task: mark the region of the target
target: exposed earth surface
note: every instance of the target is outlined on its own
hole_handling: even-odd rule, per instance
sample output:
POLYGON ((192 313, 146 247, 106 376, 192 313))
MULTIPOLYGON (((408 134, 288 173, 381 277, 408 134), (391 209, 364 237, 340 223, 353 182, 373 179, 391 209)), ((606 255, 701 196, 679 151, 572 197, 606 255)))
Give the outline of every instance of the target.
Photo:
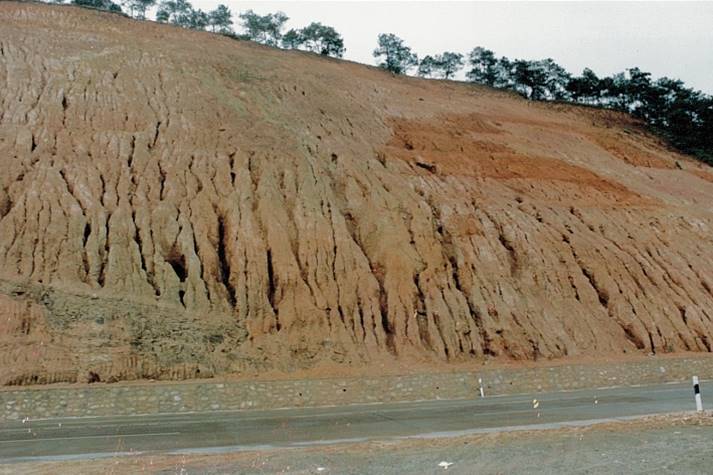
POLYGON ((0 384, 173 379, 329 369, 442 366, 492 359, 510 361, 712 351, 713 335, 713 170, 673 151, 624 115, 584 107, 529 102, 515 95, 469 84, 394 76, 376 68, 103 13, 80 8, 0 2, 0 384))

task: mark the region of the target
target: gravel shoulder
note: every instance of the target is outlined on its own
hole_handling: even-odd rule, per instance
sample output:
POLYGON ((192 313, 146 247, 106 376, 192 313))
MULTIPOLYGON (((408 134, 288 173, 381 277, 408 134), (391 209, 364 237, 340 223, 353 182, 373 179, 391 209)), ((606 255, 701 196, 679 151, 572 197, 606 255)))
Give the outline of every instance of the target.
POLYGON ((191 454, 131 454, 96 460, 12 464, 0 468, 0 473, 50 474, 61 473, 93 474, 98 473, 262 474, 271 473, 312 474, 357 474, 366 473, 395 474, 399 473, 432 474, 446 472, 450 474, 559 473, 593 474, 604 473, 675 473, 698 474, 709 473, 713 462, 711 443, 713 435, 713 411, 700 415, 685 413, 647 417, 642 419, 598 424, 586 427, 518 431, 435 439, 409 439, 343 444, 332 444, 319 447, 263 450, 235 453, 191 454), (442 462, 453 464, 444 469, 442 462))

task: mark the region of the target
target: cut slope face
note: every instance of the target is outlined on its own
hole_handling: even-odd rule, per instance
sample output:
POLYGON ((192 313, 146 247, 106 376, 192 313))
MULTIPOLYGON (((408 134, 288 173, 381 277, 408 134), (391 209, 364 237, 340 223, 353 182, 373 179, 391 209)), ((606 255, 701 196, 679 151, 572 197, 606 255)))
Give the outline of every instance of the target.
POLYGON ((710 351, 713 338, 713 172, 668 150, 622 116, 595 110, 527 102, 512 95, 470 85, 396 77, 376 69, 297 52, 285 52, 211 35, 79 9, 2 2, 0 12, 0 383, 17 384, 95 379, 184 378, 276 369, 287 371, 330 363, 348 367, 466 361, 488 357, 527 359, 651 352, 710 351))

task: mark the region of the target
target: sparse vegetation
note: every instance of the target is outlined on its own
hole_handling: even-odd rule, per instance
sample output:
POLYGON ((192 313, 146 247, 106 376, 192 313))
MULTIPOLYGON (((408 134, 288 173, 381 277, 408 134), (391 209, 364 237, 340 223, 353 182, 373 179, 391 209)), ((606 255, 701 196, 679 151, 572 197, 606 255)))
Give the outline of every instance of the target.
MULTIPOLYGON (((652 130, 680 150, 713 165, 713 97, 687 87, 683 81, 666 77, 652 79, 651 74, 634 67, 609 77, 600 78, 588 67, 578 76, 573 76, 551 58, 533 60, 498 58, 493 51, 480 47, 475 48, 465 57, 461 53, 453 52, 425 56, 419 61, 416 53, 395 34, 379 34, 377 48, 372 52, 380 67, 397 74, 406 74, 416 66, 418 76, 452 79, 467 61, 468 67, 464 77, 469 81, 497 88, 512 90, 530 100, 547 101, 562 101, 622 111, 646 122, 652 130)), ((72 4, 122 13, 121 5, 131 17, 144 20, 150 7, 157 6, 155 20, 187 28, 211 31, 235 38, 249 40, 270 46, 305 50, 319 54, 341 58, 345 52, 344 39, 333 27, 314 22, 305 27, 282 32, 289 18, 282 12, 260 15, 251 10, 239 14, 244 33, 236 34, 233 30, 233 14, 227 6, 221 4, 208 13, 194 8, 188 0, 123 0, 120 5, 111 0, 71 0, 72 4)), ((53 3, 62 3, 66 0, 53 0, 53 3)))
MULTIPOLYGON (((691 154, 713 166, 713 97, 686 87, 682 80, 667 78, 652 79, 651 74, 635 67, 609 77, 600 78, 590 69, 586 68, 580 76, 573 76, 551 58, 533 61, 496 56, 494 52, 482 47, 476 47, 467 55, 468 69, 465 74, 467 80, 497 88, 512 90, 530 100, 547 101, 562 101, 622 111, 644 121, 652 130, 682 152, 691 154)), ((449 80, 462 66, 462 55, 447 52, 437 56, 425 55, 418 65, 418 74, 423 77, 441 77, 449 80)))
POLYGON ((510 89, 531 100, 555 100, 606 108, 628 113, 648 124, 651 129, 681 151, 691 154, 703 161, 713 165, 713 97, 687 87, 682 81, 665 77, 654 80, 649 73, 635 67, 609 77, 600 78, 590 69, 585 69, 580 76, 573 76, 551 58, 536 61, 510 60, 505 57, 497 59, 493 52, 479 46, 469 53, 468 61, 471 69, 465 75, 471 81, 499 88, 510 89))

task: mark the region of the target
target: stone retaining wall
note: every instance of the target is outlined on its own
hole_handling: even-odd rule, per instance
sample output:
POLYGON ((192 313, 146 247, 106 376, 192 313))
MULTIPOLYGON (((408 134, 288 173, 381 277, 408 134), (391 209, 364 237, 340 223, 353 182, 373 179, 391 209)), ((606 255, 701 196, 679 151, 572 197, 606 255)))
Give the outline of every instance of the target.
POLYGON ((89 386, 29 388, 0 390, 0 420, 15 419, 147 414, 317 406, 404 401, 471 398, 477 397, 477 379, 483 378, 486 395, 577 389, 679 381, 687 381, 694 373, 703 379, 713 379, 713 356, 682 358, 651 358, 623 363, 578 364, 519 368, 483 368, 470 372, 425 374, 351 379, 347 378, 265 381, 207 381, 176 383, 153 383, 126 385, 97 384, 89 386))

